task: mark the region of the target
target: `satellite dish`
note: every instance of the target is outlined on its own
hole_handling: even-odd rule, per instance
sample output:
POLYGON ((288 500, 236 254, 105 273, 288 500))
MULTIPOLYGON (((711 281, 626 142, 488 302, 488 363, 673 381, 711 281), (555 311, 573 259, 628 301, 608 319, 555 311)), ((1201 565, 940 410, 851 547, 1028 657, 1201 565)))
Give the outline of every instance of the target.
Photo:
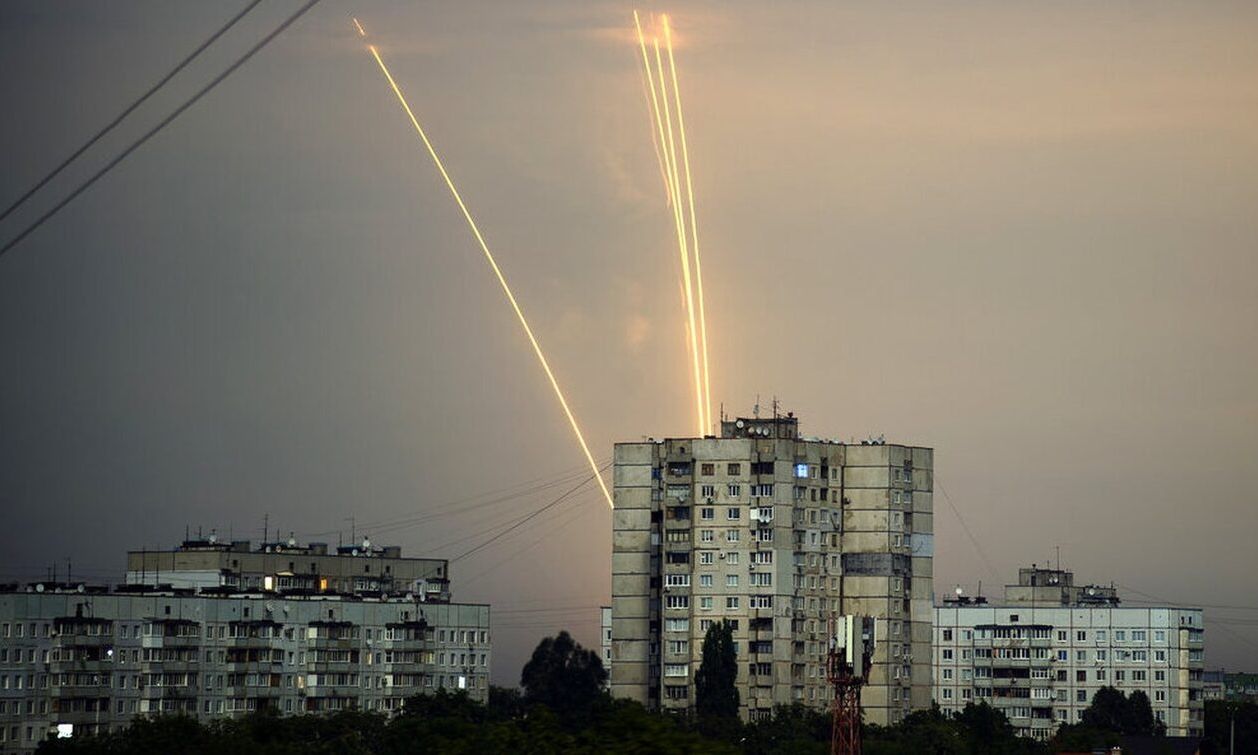
POLYGON ((45 588, 44 583, 40 583, 35 586, 35 591, 39 593, 40 593, 44 592, 45 588))
POLYGON ((745 422, 741 419, 740 419, 735 422, 736 427, 741 429, 745 426, 745 422))
POLYGON ((963 589, 959 586, 958 585, 955 589, 955 594, 960 597, 963 593, 963 589))

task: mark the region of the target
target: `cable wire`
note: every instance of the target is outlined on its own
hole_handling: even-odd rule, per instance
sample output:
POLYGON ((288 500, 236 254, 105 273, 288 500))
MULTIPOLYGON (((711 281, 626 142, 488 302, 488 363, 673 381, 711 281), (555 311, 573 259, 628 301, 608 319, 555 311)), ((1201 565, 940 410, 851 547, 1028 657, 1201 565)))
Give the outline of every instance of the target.
POLYGON ((233 73, 315 5, 320 0, 308 0, 302 6, 205 86, 89 178, 63 199, 28 226, 19 234, 0 249, 0 257, 5 254, 86 190, 118 164, 172 122, 180 115, 233 73))
POLYGON ((481 550, 544 512, 561 503, 587 484, 599 477, 605 467, 595 470, 594 474, 590 475, 558 497, 495 535, 484 542, 450 559, 451 563, 461 560, 481 550))
POLYGON ((981 546, 969 528, 957 507, 953 503, 950 497, 936 476, 934 480, 935 485, 943 495, 945 500, 953 512, 961 526, 971 543, 991 574, 999 580, 999 574, 987 557, 981 546))
POLYGON ((225 24, 204 41, 169 72, 105 126, 22 195, 0 214, 0 221, 2 221, 79 157, 113 129, 195 59, 205 50, 259 4, 262 0, 254 0, 231 18, 225 24))

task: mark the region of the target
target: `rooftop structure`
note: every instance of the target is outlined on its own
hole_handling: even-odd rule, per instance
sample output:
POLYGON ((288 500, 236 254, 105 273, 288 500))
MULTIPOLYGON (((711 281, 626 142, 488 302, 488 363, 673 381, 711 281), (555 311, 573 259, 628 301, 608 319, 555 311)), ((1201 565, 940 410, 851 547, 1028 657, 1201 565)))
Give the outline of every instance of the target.
POLYGON ((428 602, 450 601, 448 562, 444 559, 402 557, 400 547, 375 547, 367 537, 359 543, 330 550, 326 543, 299 544, 295 539, 259 543, 255 548, 248 540, 224 542, 212 535, 205 539, 191 539, 170 550, 140 550, 127 552, 127 584, 163 585, 186 588, 262 589, 293 593, 385 594, 413 594, 428 602))

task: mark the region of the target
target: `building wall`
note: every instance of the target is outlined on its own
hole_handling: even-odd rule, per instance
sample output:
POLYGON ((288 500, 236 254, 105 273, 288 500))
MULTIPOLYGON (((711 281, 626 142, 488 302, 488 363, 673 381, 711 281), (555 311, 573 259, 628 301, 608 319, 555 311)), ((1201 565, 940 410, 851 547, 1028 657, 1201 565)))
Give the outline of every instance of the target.
POLYGON ((1098 688, 1109 685, 1129 694, 1138 689, 1148 694, 1155 716, 1166 723, 1169 736, 1202 735, 1202 675, 1203 637, 1202 611, 1195 609, 1118 607, 1005 605, 1001 606, 944 606, 935 608, 934 698, 945 711, 959 711, 967 702, 985 700, 1004 711, 1020 734, 1045 739, 1062 723, 1077 723, 1098 688))
POLYGON ((892 445, 855 445, 782 437, 727 437, 618 444, 615 449, 613 535, 612 693, 658 708, 685 708, 693 705, 693 677, 700 664, 703 637, 709 624, 724 618, 738 623, 733 634, 739 655, 739 692, 744 717, 764 715, 775 706, 797 702, 824 708, 831 696, 824 673, 829 619, 846 613, 877 617, 874 663, 861 697, 867 721, 883 724, 898 720, 911 709, 929 707, 932 573, 932 450, 892 445))
POLYGON ((28 752, 57 724, 73 724, 78 734, 121 727, 137 714, 182 712, 200 718, 240 715, 267 706, 282 713, 321 712, 349 708, 386 712, 398 709, 406 697, 445 688, 466 689, 474 699, 487 700, 491 649, 489 605, 415 603, 407 600, 302 599, 257 595, 223 597, 166 593, 130 593, 0 592, 0 752, 28 752))

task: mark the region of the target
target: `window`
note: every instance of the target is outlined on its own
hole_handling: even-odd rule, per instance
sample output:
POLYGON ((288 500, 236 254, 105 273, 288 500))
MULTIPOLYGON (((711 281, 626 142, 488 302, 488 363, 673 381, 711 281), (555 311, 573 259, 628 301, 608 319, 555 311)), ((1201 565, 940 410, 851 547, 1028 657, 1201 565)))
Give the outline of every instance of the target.
POLYGON ((736 476, 741 474, 741 465, 738 463, 729 463, 727 466, 727 474, 732 476, 736 476))
POLYGON ((1087 674, 1086 670, 1077 670, 1076 673, 1076 683, 1083 683, 1087 681, 1087 674))
POLYGON ((703 574, 699 576, 699 586, 702 588, 709 588, 713 587, 713 576, 710 574, 703 574))
POLYGON ((751 586, 762 587, 767 587, 772 586, 772 572, 754 572, 750 574, 750 582, 751 586))
POLYGON ((726 588, 737 588, 739 585, 739 576, 735 574, 726 574, 726 588))
POLYGON ((1096 679, 1098 682, 1102 682, 1106 680, 1106 669, 1097 669, 1095 673, 1096 675, 1096 679))
POLYGON ((701 475, 706 476, 711 476, 715 474, 715 464, 711 463, 702 463, 701 466, 701 475))
POLYGON ((727 484, 727 493, 730 498, 736 498, 740 496, 741 492, 741 486, 737 484, 727 484))
POLYGON ((738 609, 740 604, 740 599, 736 596, 730 596, 726 598, 726 609, 738 609))
POLYGON ((1125 630, 1115 630, 1114 634, 1114 638, 1116 642, 1124 642, 1126 639, 1126 634, 1125 630))
POLYGON ((1067 632, 1064 630, 1058 630, 1057 633, 1057 641, 1061 642, 1065 642, 1067 639, 1067 632))
POLYGON ((1099 661, 1106 661, 1108 656, 1107 650, 1101 649, 1095 652, 1096 659, 1099 661))
POLYGON ((667 677, 688 677, 688 664, 666 664, 665 666, 664 675, 667 677))
POLYGON ((726 561, 727 565, 738 565, 740 560, 738 552, 730 552, 726 554, 726 561))
POLYGON ((701 551, 699 554, 699 564, 704 565, 710 565, 714 563, 714 551, 701 551))
POLYGON ((1132 640, 1135 642, 1147 642, 1147 630, 1132 630, 1132 640))
POLYGON ((1154 638, 1155 642, 1160 643, 1166 642, 1166 632, 1163 630, 1156 630, 1154 633, 1154 638))
POLYGON ((736 507, 727 508, 727 520, 739 520, 741 516, 741 510, 736 507))
POLYGON ((809 465, 805 463, 799 463, 794 465, 794 476, 801 479, 809 477, 809 465))
POLYGON ((667 574, 665 578, 667 587, 688 587, 690 584, 690 574, 667 574))
POLYGON ((739 542, 740 538, 740 531, 731 529, 726 531, 726 541, 732 543, 739 542))
POLYGON ((715 516, 714 512, 714 508, 710 507, 705 507, 700 509, 700 520, 707 521, 714 520, 715 516))
POLYGON ((689 596, 669 595, 666 599, 666 607, 669 609, 683 609, 689 607, 689 596))
POLYGON ((713 606, 713 598, 709 596, 704 596, 699 598, 699 608, 702 610, 711 610, 713 606))
POLYGON ((1087 637, 1087 632, 1083 630, 1077 630, 1076 633, 1076 641, 1086 641, 1087 637))
POLYGON ((1081 662, 1086 662, 1087 658, 1087 650, 1077 650, 1076 653, 1076 661, 1081 662))
POLYGON ((1106 630, 1096 630, 1095 634, 1097 642, 1101 642, 1107 640, 1107 634, 1106 630))
POLYGON ((943 629, 942 632, 943 637, 942 637, 944 641, 953 641, 953 629, 943 629))
POLYGON ((952 649, 942 649, 942 660, 953 660, 954 654, 952 649))
POLYGON ((669 640, 667 644, 668 652, 671 654, 687 654, 689 651, 689 640, 669 640))
POLYGON ((701 539, 700 537, 702 543, 710 543, 714 541, 714 530, 705 530, 700 531, 701 539))
POLYGON ((750 596, 750 605, 752 608, 763 609, 771 609, 773 606, 773 596, 769 595, 750 596))
POLYGON ((681 618, 670 618, 666 620, 666 631, 673 631, 688 632, 690 623, 689 619, 681 618))
POLYGON ((1068 660, 1068 650, 1058 650, 1057 653, 1057 659, 1064 662, 1068 660))
POLYGON ((1088 699, 1087 694, 1087 690, 1081 689, 1076 691, 1076 701, 1082 703, 1086 703, 1088 699))

